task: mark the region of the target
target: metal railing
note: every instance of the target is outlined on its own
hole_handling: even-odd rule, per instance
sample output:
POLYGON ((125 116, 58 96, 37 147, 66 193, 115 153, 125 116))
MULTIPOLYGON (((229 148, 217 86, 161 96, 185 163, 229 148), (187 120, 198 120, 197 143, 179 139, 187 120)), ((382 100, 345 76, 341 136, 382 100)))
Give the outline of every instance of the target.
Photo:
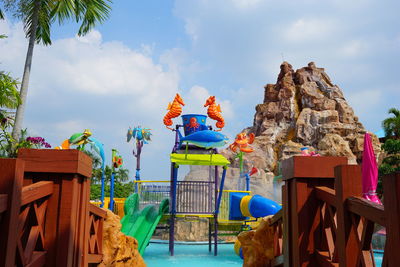
POLYGON ((134 181, 137 186, 137 193, 139 193, 140 206, 140 210, 141 209, 147 205, 151 204, 158 205, 162 202, 161 201, 167 198, 169 199, 170 197, 170 181, 158 181, 143 180, 139 181, 134 181))
POLYGON ((210 181, 177 181, 177 198, 176 213, 195 214, 212 214, 215 209, 214 186, 214 182, 210 181))

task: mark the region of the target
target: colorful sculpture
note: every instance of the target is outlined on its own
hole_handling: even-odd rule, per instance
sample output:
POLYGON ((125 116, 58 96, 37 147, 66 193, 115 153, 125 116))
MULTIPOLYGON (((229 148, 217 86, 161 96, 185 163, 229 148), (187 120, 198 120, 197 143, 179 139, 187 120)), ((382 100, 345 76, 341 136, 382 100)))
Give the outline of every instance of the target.
POLYGON ((207 149, 219 147, 224 146, 227 142, 228 138, 224 135, 220 133, 214 131, 208 130, 205 130, 201 131, 195 132, 187 136, 183 137, 179 131, 178 130, 179 138, 179 147, 181 147, 182 143, 190 143, 195 145, 199 147, 202 147, 207 149))
POLYGON ((83 133, 76 133, 72 135, 69 139, 64 140, 61 146, 55 147, 55 149, 70 149, 71 144, 72 145, 76 145, 78 150, 84 150, 85 145, 89 142, 89 138, 92 134, 90 130, 89 129, 85 129, 83 133))
MULTIPOLYGON (((133 154, 136 158, 136 172, 135 177, 136 181, 140 181, 140 157, 143 145, 148 143, 148 141, 151 141, 151 133, 149 128, 141 128, 141 126, 140 126, 133 128, 133 131, 130 127, 128 130, 127 137, 127 142, 129 142, 133 137, 135 141, 136 139, 136 153, 133 149, 133 154)), ((138 192, 138 187, 136 182, 135 185, 135 192, 138 192)))
POLYGON ((250 143, 251 145, 254 141, 255 137, 254 133, 250 133, 248 136, 246 133, 242 132, 237 135, 235 141, 228 147, 232 150, 230 151, 236 152, 239 147, 239 149, 241 152, 250 153, 254 151, 252 147, 249 146, 250 143))
POLYGON ((172 128, 168 126, 171 126, 173 124, 172 119, 179 116, 182 112, 182 106, 186 105, 185 104, 183 100, 179 94, 177 93, 172 103, 169 103, 167 108, 168 112, 164 117, 163 121, 167 128, 171 130, 175 130, 172 128))
POLYGON ((118 169, 123 163, 122 157, 121 157, 116 149, 112 149, 112 168, 110 186, 110 199, 109 208, 112 212, 114 208, 114 185, 115 169, 118 169))
POLYGON ((218 128, 220 128, 216 131, 221 131, 225 124, 224 121, 224 119, 221 114, 221 108, 219 104, 217 105, 216 106, 215 100, 215 96, 210 96, 206 101, 206 102, 203 107, 207 107, 208 105, 207 113, 210 118, 217 121, 216 126, 218 128))
POLYGON ((230 150, 236 153, 237 153, 235 157, 235 158, 239 158, 239 162, 240 172, 242 175, 243 171, 243 157, 244 153, 250 153, 254 151, 254 150, 248 145, 253 143, 255 138, 254 132, 247 135, 246 133, 242 132, 237 135, 235 141, 229 146, 230 150), (237 149, 239 149, 239 152, 237 152, 237 149))

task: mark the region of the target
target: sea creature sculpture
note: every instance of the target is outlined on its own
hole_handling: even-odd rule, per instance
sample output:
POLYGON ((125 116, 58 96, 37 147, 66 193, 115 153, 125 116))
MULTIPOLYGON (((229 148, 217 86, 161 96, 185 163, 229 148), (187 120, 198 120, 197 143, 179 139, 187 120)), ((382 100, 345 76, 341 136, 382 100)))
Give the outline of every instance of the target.
POLYGON ((136 139, 137 142, 143 141, 146 144, 148 144, 148 141, 151 141, 151 129, 147 128, 141 128, 141 126, 138 126, 133 128, 132 130, 130 126, 127 133, 127 142, 129 142, 130 141, 132 137, 136 139))
POLYGON ((207 113, 210 118, 215 120, 217 121, 216 126, 216 127, 220 129, 216 131, 221 131, 225 124, 224 121, 224 119, 221 114, 221 108, 219 104, 217 105, 216 106, 215 100, 215 96, 210 96, 206 101, 206 102, 204 105, 204 107, 208 107, 207 113))
POLYGON ((168 126, 171 126, 173 124, 172 119, 173 118, 180 116, 180 115, 182 112, 182 106, 186 105, 185 104, 183 100, 179 94, 177 93, 172 103, 169 103, 167 108, 168 112, 164 117, 163 121, 167 128, 171 130, 175 130, 172 128, 168 126))
POLYGON ((101 167, 104 172, 105 166, 105 156, 103 144, 98 140, 92 136, 88 138, 90 144, 92 149, 101 157, 102 161, 102 165, 101 167))
POLYGON ((207 149, 219 147, 224 146, 227 142, 228 138, 224 135, 220 133, 214 131, 208 130, 202 130, 204 131, 195 132, 191 134, 184 137, 182 135, 178 130, 179 136, 179 146, 180 148, 183 143, 190 143, 195 145, 199 147, 202 147, 207 149))
POLYGON ((191 117, 193 118, 190 118, 189 123, 185 125, 185 128, 188 130, 196 130, 200 128, 200 124, 198 123, 196 118, 195 117, 191 117))
POLYGON ((77 150, 83 150, 85 145, 88 143, 89 143, 89 138, 92 134, 90 130, 89 129, 85 129, 83 133, 76 133, 72 135, 69 139, 64 140, 61 146, 55 147, 55 149, 70 149, 71 144, 72 145, 74 145, 78 146, 77 150))
POLYGON ((242 132, 237 135, 235 141, 228 147, 232 150, 230 151, 236 152, 239 147, 239 149, 241 152, 250 153, 254 151, 255 150, 248 145, 251 144, 255 141, 254 140, 255 136, 254 133, 250 133, 248 136, 246 133, 242 132))

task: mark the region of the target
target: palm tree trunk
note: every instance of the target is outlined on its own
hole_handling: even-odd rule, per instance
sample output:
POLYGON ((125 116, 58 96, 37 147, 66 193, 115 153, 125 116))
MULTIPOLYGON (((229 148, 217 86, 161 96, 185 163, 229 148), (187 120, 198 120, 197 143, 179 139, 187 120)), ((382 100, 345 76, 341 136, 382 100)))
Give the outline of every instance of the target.
POLYGON ((30 36, 26 59, 24 69, 20 92, 21 103, 18 107, 16 111, 15 123, 13 128, 12 135, 15 140, 19 139, 23 121, 26 104, 26 100, 28 91, 29 80, 31 69, 33 55, 33 51, 36 39, 36 32, 38 25, 38 17, 40 5, 40 1, 35 1, 35 7, 33 12, 32 21, 32 28, 30 36))

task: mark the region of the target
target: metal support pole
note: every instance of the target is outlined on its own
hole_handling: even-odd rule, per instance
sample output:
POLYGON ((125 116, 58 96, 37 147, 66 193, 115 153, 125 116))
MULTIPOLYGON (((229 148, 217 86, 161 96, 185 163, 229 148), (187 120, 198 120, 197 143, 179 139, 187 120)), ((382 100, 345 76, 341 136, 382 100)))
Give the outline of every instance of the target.
POLYGON ((218 207, 219 205, 217 200, 218 196, 218 177, 219 179, 218 170, 218 166, 215 166, 215 203, 214 222, 214 256, 217 256, 218 234, 218 207))
POLYGON ((209 252, 211 252, 211 245, 212 233, 212 229, 211 218, 208 218, 208 226, 209 226, 208 230, 209 230, 208 232, 209 252))
POLYGON ((224 185, 225 178, 226 174, 227 167, 225 166, 224 165, 223 170, 220 186, 219 193, 216 203, 216 209, 215 213, 217 214, 219 213, 219 209, 222 196, 224 185))
POLYGON ((171 201, 170 230, 169 243, 169 247, 170 255, 173 256, 174 254, 174 237, 175 231, 174 227, 175 223, 176 205, 177 184, 178 167, 180 167, 174 163, 172 163, 171 166, 171 190, 170 188, 171 201))
POLYGON ((114 172, 113 170, 111 174, 110 189, 110 197, 109 208, 112 212, 114 208, 114 172))
POLYGON ((104 206, 105 189, 105 170, 102 170, 101 183, 101 202, 100 207, 103 208, 104 206))
POLYGON ((246 191, 250 191, 250 177, 249 173, 247 173, 245 174, 246 184, 246 191))

